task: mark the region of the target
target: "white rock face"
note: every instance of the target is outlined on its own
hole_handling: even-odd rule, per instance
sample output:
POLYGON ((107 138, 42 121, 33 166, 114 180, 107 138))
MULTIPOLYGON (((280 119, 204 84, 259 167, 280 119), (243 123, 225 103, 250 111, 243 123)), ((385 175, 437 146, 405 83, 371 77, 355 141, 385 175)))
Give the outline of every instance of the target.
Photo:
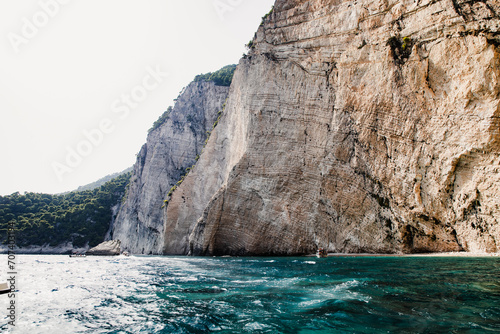
POLYGON ((86 252, 87 255, 104 256, 116 256, 121 254, 121 244, 120 240, 108 240, 110 241, 105 241, 94 247, 90 249, 86 252))
POLYGON ((158 254, 162 252, 164 231, 163 212, 164 201, 171 188, 179 181, 186 170, 196 162, 196 158, 201 152, 207 136, 207 131, 211 131, 218 114, 227 98, 229 87, 217 86, 212 82, 192 82, 180 95, 167 121, 148 135, 147 143, 143 147, 138 155, 130 185, 126 198, 110 231, 111 238, 122 240, 122 249, 134 254, 158 254))
MULTIPOLYGON (((277 0, 272 14, 257 31, 254 50, 239 62, 224 115, 211 137, 197 165, 172 197, 162 219, 155 218, 155 235, 163 233, 165 240, 163 251, 168 254, 308 254, 321 247, 331 252, 367 252, 400 253, 449 251, 500 252, 500 133, 500 56, 500 5, 498 1, 393 1, 277 0), (157 222, 165 220, 164 230, 157 222)), ((153 199, 145 193, 139 200, 148 203, 153 199)), ((151 248, 158 251, 159 242, 151 248)))

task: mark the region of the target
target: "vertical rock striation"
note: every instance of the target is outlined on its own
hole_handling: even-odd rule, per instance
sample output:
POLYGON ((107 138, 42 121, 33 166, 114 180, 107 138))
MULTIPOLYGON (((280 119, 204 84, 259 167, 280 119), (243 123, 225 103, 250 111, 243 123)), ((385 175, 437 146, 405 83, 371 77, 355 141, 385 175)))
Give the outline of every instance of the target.
POLYGON ((196 158, 201 152, 207 136, 207 131, 211 131, 214 123, 218 119, 218 114, 227 98, 229 87, 215 85, 214 82, 200 81, 189 84, 180 95, 167 120, 160 126, 149 133, 146 143, 138 154, 130 184, 125 200, 112 227, 111 239, 120 240, 122 249, 138 254, 158 254, 162 252, 164 231, 163 212, 164 200, 171 189, 195 162, 196 158))
MULTIPOLYGON (((172 197, 162 219, 147 220, 143 209, 139 218, 131 218, 128 231, 135 230, 136 220, 143 229, 154 228, 154 234, 165 233, 164 254, 229 254, 256 255, 309 253, 321 246, 331 252, 366 252, 399 253, 447 251, 500 252, 500 136, 499 132, 500 64, 500 4, 496 1, 435 0, 401 1, 277 0, 273 11, 259 28, 249 55, 242 59, 235 74, 225 112, 196 166, 172 197)), ((161 205, 147 188, 134 185, 145 194, 135 200, 149 207, 161 205)), ((136 169, 137 178, 144 174, 141 168, 151 163, 150 146, 141 153, 136 169)), ((165 182, 161 190, 152 193, 164 193, 172 182, 165 182)), ((161 181, 156 178, 154 182, 138 181, 158 187, 161 181)), ((170 154, 162 148, 156 154, 170 154)))

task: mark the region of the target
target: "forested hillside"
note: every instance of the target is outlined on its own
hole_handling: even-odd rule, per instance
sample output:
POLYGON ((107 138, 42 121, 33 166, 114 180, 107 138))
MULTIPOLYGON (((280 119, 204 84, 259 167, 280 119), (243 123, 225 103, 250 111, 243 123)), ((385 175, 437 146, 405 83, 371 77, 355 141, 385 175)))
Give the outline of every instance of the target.
POLYGON ((16 227, 16 244, 20 247, 25 247, 31 245, 46 245, 54 246, 71 241, 75 247, 83 247, 87 242, 91 248, 103 241, 112 219, 112 207, 121 202, 127 188, 131 172, 118 176, 118 177, 93 190, 79 191, 61 195, 54 195, 34 193, 26 193, 22 195, 17 193, 7 196, 0 196, 0 228, 1 244, 6 242, 8 224, 13 221, 16 227))
POLYGON ((134 168, 130 167, 124 170, 124 171, 111 174, 104 177, 96 181, 86 185, 78 187, 75 191, 81 191, 92 190, 98 188, 106 183, 115 179, 121 175, 124 174, 130 173, 133 169, 134 168))

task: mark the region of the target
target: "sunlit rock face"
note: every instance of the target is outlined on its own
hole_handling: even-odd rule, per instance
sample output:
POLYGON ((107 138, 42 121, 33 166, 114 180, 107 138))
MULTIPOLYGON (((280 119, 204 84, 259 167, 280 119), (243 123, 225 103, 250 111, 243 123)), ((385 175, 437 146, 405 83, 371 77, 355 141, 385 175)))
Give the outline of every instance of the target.
POLYGON ((207 136, 207 131, 211 131, 221 109, 228 96, 229 87, 218 86, 211 82, 200 81, 192 83, 184 89, 179 96, 174 107, 165 123, 149 133, 146 143, 139 152, 125 200, 111 229, 110 238, 120 240, 122 249, 135 254, 160 254, 163 250, 164 225, 163 218, 164 201, 171 189, 181 178, 186 173, 186 169, 195 164, 197 155, 200 155, 207 136))
MULTIPOLYGON (((241 61, 235 74, 224 113, 197 164, 174 194, 163 212, 155 211, 172 182, 147 169, 160 170, 172 152, 166 147, 146 148, 141 152, 132 191, 141 192, 126 209, 129 217, 122 233, 137 233, 129 247, 150 249, 168 254, 221 255, 281 255, 310 253, 321 247, 331 252, 361 252, 404 253, 449 251, 500 252, 500 184, 499 85, 500 5, 498 1, 387 1, 277 0, 273 11, 258 29, 252 48, 241 61), (163 155, 160 163, 155 162, 156 153, 163 155), (143 235, 155 235, 153 241, 143 235)), ((199 152, 191 134, 186 129, 173 146, 186 145, 193 152, 199 152)))
POLYGON ((107 256, 113 256, 120 255, 121 253, 121 249, 120 244, 122 243, 118 240, 110 240, 102 243, 93 248, 89 249, 86 253, 86 255, 107 256))

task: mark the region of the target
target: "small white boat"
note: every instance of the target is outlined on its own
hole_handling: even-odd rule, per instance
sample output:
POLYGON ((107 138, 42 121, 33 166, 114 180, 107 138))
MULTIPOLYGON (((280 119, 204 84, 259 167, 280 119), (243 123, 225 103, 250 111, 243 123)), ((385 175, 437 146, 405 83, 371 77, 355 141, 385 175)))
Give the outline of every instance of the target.
POLYGON ((0 286, 0 295, 10 293, 11 291, 11 290, 7 283, 1 283, 0 286))
POLYGON ((86 254, 70 254, 72 255, 68 255, 71 257, 86 257, 86 254))

